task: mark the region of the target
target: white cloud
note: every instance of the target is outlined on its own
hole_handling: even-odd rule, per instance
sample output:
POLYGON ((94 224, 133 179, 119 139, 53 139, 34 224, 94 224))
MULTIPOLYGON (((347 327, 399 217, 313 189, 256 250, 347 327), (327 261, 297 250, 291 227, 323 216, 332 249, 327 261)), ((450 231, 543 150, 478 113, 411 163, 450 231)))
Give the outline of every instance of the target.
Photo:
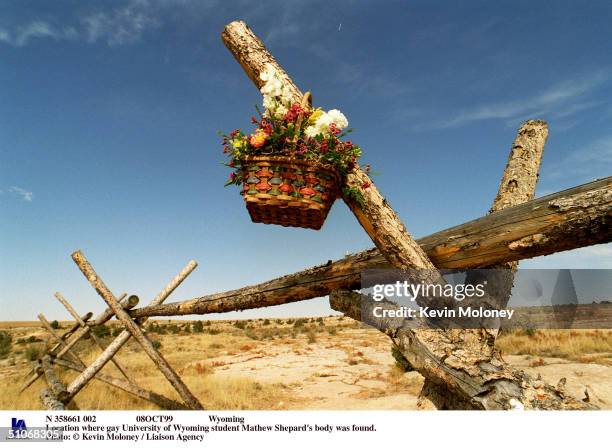
POLYGON ((612 170, 612 134, 598 139, 590 143, 585 143, 583 146, 577 147, 566 156, 557 161, 553 161, 549 168, 545 168, 544 174, 549 178, 553 179, 560 178, 579 178, 583 181, 590 181, 596 178, 605 177, 609 175, 612 170))
POLYGON ((86 15, 81 20, 84 32, 88 41, 92 43, 101 40, 105 40, 109 46, 129 44, 134 43, 140 40, 145 31, 152 28, 156 28, 160 26, 160 21, 154 14, 148 1, 144 0, 133 0, 124 6, 113 10, 109 12, 100 11, 86 15))
POLYGON ((9 187, 8 192, 19 197, 24 201, 28 202, 32 202, 34 197, 34 196, 33 192, 29 191, 17 186, 13 186, 9 187))
POLYGON ((23 47, 35 40, 50 39, 58 41, 63 40, 82 40, 92 43, 104 41, 110 46, 130 44, 140 41, 144 33, 161 25, 159 17, 163 13, 162 9, 184 4, 158 0, 128 0, 124 5, 108 10, 98 7, 73 19, 73 23, 63 26, 54 25, 53 23, 35 18, 22 24, 17 24, 11 27, 0 27, 0 42, 17 47, 23 47))
POLYGON ((55 40, 69 40, 77 37, 77 31, 72 27, 68 27, 60 29, 47 22, 40 20, 35 20, 25 25, 20 26, 11 31, 4 28, 0 29, 0 41, 16 47, 22 47, 28 44, 31 40, 49 38, 55 40))
POLYGON ((595 107, 604 103, 588 98, 595 89, 608 80, 608 76, 603 72, 599 72, 577 79, 568 80, 557 84, 552 87, 517 100, 487 104, 459 111, 455 116, 415 126, 416 130, 433 129, 440 129, 457 127, 478 121, 494 119, 515 120, 540 117, 555 118, 564 118, 572 116, 581 111, 595 107))
POLYGON ((527 260, 521 261, 519 265, 521 269, 612 269, 612 243, 608 243, 580 248, 569 251, 560 252, 550 255, 527 260))

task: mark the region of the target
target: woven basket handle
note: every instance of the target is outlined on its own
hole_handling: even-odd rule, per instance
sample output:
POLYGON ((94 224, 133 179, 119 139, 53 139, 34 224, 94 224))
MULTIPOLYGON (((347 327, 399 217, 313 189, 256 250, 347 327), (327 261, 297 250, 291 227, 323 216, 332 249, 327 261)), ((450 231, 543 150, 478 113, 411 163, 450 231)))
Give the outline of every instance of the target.
MULTIPOLYGON (((311 92, 305 92, 302 98, 300 105, 303 111, 308 106, 310 106, 311 102, 311 92)), ((303 121, 303 112, 300 112, 296 121, 295 125, 295 129, 298 130, 300 129, 303 121)), ((293 148, 297 144, 298 136, 297 132, 294 136, 292 143, 293 148)))

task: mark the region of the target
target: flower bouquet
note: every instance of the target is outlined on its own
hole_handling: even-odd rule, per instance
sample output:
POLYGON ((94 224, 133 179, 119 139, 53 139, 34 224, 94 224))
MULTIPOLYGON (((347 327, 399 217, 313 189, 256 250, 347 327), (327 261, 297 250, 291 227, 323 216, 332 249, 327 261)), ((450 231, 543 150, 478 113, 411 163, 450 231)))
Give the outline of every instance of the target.
POLYGON ((233 170, 226 185, 239 185, 252 221, 285 226, 320 229, 343 184, 343 178, 355 165, 361 154, 360 148, 349 141, 340 140, 350 131, 346 117, 338 110, 323 111, 319 108, 312 110, 308 105, 310 94, 306 93, 299 104, 292 101, 289 91, 272 65, 268 63, 260 76, 264 83, 261 89, 265 112, 256 107, 259 116, 251 118, 256 130, 247 135, 238 129, 223 137, 224 153, 228 155, 230 161, 225 164, 233 170))

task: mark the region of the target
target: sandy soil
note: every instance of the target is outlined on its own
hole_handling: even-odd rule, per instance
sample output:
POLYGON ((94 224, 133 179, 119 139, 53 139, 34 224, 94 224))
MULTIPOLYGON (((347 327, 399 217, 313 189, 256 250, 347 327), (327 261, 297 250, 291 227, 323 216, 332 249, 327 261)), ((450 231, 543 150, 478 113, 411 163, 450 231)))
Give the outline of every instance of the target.
MULTIPOLYGON (((409 410, 417 408, 417 398, 424 379, 416 372, 403 373, 395 365, 389 339, 376 330, 351 325, 329 318, 324 325, 310 323, 309 332, 285 333, 272 339, 255 340, 229 324, 215 324, 218 331, 213 334, 166 335, 151 335, 162 342, 162 351, 177 370, 192 386, 201 389, 202 399, 210 397, 207 386, 245 378, 250 385, 253 398, 245 398, 241 406, 249 405, 248 400, 254 400, 256 408, 280 409, 377 410, 409 410), (258 384, 268 384, 269 390, 281 393, 262 396, 258 384), (340 330, 333 334, 326 330, 334 325, 340 330), (205 378, 217 379, 216 384, 205 378)), ((599 352, 590 359, 587 353, 579 359, 592 362, 581 362, 553 357, 542 357, 534 355, 504 355, 507 361, 535 376, 540 375, 548 382, 555 384, 562 378, 566 378, 567 391, 581 399, 587 392, 591 402, 603 409, 612 409, 612 366, 609 361, 611 354, 599 352)), ((154 376, 156 372, 135 342, 122 350, 121 361, 141 379, 151 376, 147 381, 152 384, 166 384, 163 380, 154 376)), ((16 365, 11 365, 9 359, 0 360, 0 384, 16 388, 29 367, 25 360, 19 357, 16 365)), ((36 335, 42 338, 49 338, 39 328, 23 325, 13 329, 14 338, 36 335)), ((139 401, 117 405, 137 409, 139 401)), ((33 406, 39 406, 36 395, 32 394, 33 406)), ((104 408, 104 403, 95 401, 95 408, 104 408)), ((16 345, 14 350, 23 350, 26 345, 16 345)), ((233 406, 220 400, 220 406, 233 406)), ((100 389, 102 395, 107 394, 106 389, 100 389)), ((284 328, 293 328, 285 322, 284 328)), ((218 395, 229 393, 218 391, 218 395)), ((257 323, 256 328, 264 328, 257 323)), ((96 353, 91 353, 91 361, 96 353)))

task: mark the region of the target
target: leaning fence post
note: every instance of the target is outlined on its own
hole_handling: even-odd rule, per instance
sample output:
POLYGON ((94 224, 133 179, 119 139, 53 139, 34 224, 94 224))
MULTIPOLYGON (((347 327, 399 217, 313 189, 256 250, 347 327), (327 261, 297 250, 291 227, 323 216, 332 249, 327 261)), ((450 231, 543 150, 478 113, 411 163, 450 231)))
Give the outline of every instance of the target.
MULTIPOLYGON (((62 296, 59 292, 55 292, 55 296, 60 303, 64 306, 82 328, 88 328, 87 324, 82 320, 79 315, 66 298, 62 296)), ((123 367, 119 363, 119 362, 112 357, 111 361, 120 372, 128 381, 133 382, 127 374, 123 367)), ((91 335, 94 341, 102 351, 105 350, 101 340, 94 334, 96 333, 91 332, 91 335)))
MULTIPOLYGON (((113 310, 130 331, 124 330, 89 367, 84 370, 68 387, 68 392, 72 398, 104 366, 133 334, 141 345, 154 362, 159 362, 158 367, 175 388, 192 409, 202 409, 200 402, 195 398, 161 355, 157 352, 138 326, 143 324, 147 319, 137 319, 135 323, 131 318, 121 307, 117 306, 116 300, 110 291, 98 276, 80 251, 77 251, 71 256, 77 265, 91 284, 113 310)), ((156 305, 162 303, 198 265, 193 259, 155 298, 150 305, 156 305)))

